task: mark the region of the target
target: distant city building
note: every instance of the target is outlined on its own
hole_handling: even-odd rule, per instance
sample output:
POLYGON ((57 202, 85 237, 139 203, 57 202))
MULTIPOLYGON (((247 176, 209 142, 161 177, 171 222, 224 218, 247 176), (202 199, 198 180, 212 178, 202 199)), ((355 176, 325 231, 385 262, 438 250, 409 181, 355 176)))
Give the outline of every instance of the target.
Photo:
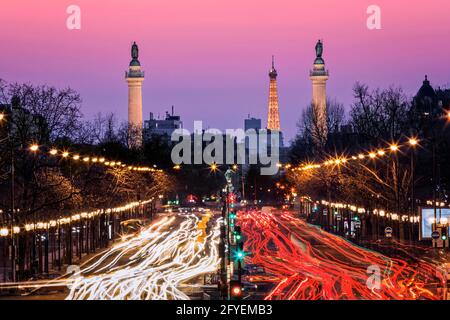
MULTIPOLYGON (((262 123, 261 119, 254 118, 249 116, 248 118, 244 120, 244 128, 245 132, 252 132, 248 130, 254 130, 254 134, 255 136, 253 140, 258 141, 258 134, 261 129, 261 123, 262 123)), ((253 134, 249 134, 249 136, 245 138, 245 147, 248 152, 246 153, 248 154, 252 153, 253 154, 257 154, 258 150, 258 142, 254 145, 251 146, 252 147, 250 150, 250 143, 250 139, 253 139, 253 134)))
POLYGON ((244 120, 244 129, 246 130, 251 129, 255 129, 256 131, 260 130, 262 126, 261 125, 262 122, 261 119, 256 118, 252 117, 249 115, 247 119, 244 120))
POLYGON ((211 131, 203 130, 201 131, 194 131, 190 136, 193 153, 192 151, 191 156, 191 163, 196 164, 202 164, 206 160, 202 158, 203 152, 208 148, 214 148, 214 143, 216 138, 222 140, 222 143, 218 144, 213 156, 217 159, 216 163, 221 164, 225 163, 230 164, 236 164, 238 161, 238 146, 244 142, 238 141, 236 136, 221 133, 216 136, 210 141, 210 137, 206 138, 205 135, 207 134, 208 136, 214 132, 211 131), (228 153, 229 150, 232 153, 228 153))
POLYGON ((174 115, 174 107, 172 106, 171 113, 166 112, 165 119, 156 119, 153 117, 153 113, 150 113, 150 119, 144 121, 144 140, 146 141, 150 140, 153 135, 163 136, 167 136, 169 140, 172 134, 176 129, 180 129, 184 127, 179 115, 174 115))
POLYGON ((259 152, 267 152, 268 156, 272 154, 272 144, 271 137, 272 133, 279 135, 279 156, 280 162, 287 162, 287 153, 288 149, 284 147, 283 142, 283 135, 281 131, 267 129, 262 129, 262 123, 261 119, 255 118, 249 115, 247 119, 244 120, 244 129, 247 134, 245 140, 246 159, 245 160, 246 166, 244 167, 244 171, 247 171, 249 167, 250 159, 259 159, 259 152), (262 130, 267 134, 267 143, 260 146, 259 142, 259 136, 262 130), (252 135, 249 130, 255 130, 252 135), (255 141, 251 144, 250 141, 255 141))
POLYGON ((316 128, 313 132, 314 143, 319 147, 323 147, 326 142, 328 133, 327 122, 326 90, 326 82, 329 77, 328 71, 325 68, 325 63, 322 57, 323 51, 323 43, 319 40, 317 43, 315 48, 316 52, 316 58, 314 62, 313 69, 310 73, 310 79, 312 82, 312 102, 313 112, 316 128))
POLYGON ((414 111, 417 112, 423 116, 433 115, 434 116, 438 115, 441 111, 441 108, 439 106, 437 94, 431 85, 429 80, 425 74, 425 79, 422 85, 413 100, 414 107, 414 111))
POLYGON ((133 141, 129 141, 129 144, 137 147, 142 145, 142 84, 144 80, 144 72, 141 70, 141 66, 138 57, 139 57, 137 44, 134 42, 131 49, 131 53, 132 59, 129 65, 129 70, 125 72, 125 78, 128 84, 128 122, 133 133, 132 138, 133 141))

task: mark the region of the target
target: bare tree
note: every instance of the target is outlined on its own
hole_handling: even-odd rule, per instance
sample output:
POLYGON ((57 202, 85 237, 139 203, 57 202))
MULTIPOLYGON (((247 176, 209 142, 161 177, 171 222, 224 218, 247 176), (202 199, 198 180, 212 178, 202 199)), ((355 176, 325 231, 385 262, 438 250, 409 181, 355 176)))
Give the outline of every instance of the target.
POLYGON ((18 133, 21 143, 28 142, 23 140, 35 139, 38 142, 54 141, 61 138, 71 138, 75 132, 79 129, 81 116, 81 98, 79 94, 70 88, 59 90, 54 87, 44 86, 33 86, 29 84, 16 84, 6 85, 3 82, 3 86, 0 90, 0 95, 1 103, 8 104, 13 100, 17 101, 13 107, 14 116, 10 119, 13 123, 18 133))
POLYGON ((411 105, 410 100, 403 92, 401 88, 397 88, 391 87, 385 90, 376 89, 370 92, 367 85, 356 83, 353 90, 355 101, 351 108, 350 115, 350 122, 356 132, 367 140, 367 143, 374 144, 388 140, 393 141, 398 139, 407 131, 408 125, 408 115, 411 105))
POLYGON ((341 104, 334 99, 327 99, 327 136, 324 135, 323 128, 318 122, 318 118, 316 108, 311 104, 303 111, 302 116, 297 125, 298 127, 298 133, 292 144, 291 151, 291 158, 294 160, 306 156, 309 158, 312 156, 316 156, 322 152, 323 152, 328 140, 328 137, 338 132, 345 123, 345 110, 342 104, 341 104))
POLYGON ((119 141, 129 149, 138 149, 142 144, 142 138, 143 134, 142 129, 141 127, 127 122, 122 122, 118 131, 118 137, 119 141))

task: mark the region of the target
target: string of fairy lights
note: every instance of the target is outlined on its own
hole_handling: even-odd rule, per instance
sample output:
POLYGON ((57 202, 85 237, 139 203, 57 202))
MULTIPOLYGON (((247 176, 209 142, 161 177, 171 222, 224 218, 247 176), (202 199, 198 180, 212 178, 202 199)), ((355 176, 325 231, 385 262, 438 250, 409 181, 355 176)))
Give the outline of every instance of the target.
POLYGON ((315 162, 305 163, 298 166, 294 168, 291 164, 287 164, 283 167, 286 169, 289 169, 294 172, 309 171, 314 169, 318 169, 326 167, 329 168, 338 167, 346 164, 352 162, 357 162, 364 161, 368 159, 374 161, 393 154, 400 152, 402 148, 408 147, 414 148, 418 146, 419 142, 418 138, 409 138, 406 144, 401 145, 397 143, 391 143, 388 147, 373 149, 371 151, 361 152, 360 153, 348 156, 342 156, 332 157, 322 162, 315 162))
MULTIPOLYGON (((105 209, 100 209, 88 212, 82 212, 55 219, 33 223, 27 223, 21 226, 17 225, 9 227, 0 227, 0 237, 5 237, 12 234, 15 235, 25 232, 40 230, 46 230, 79 221, 82 219, 92 219, 100 215, 105 215, 118 213, 122 213, 153 201, 153 199, 143 201, 131 202, 123 206, 105 209)), ((33 143, 28 147, 28 151, 35 154, 39 153, 54 157, 59 157, 62 159, 67 159, 73 161, 74 163, 100 165, 107 167, 123 168, 131 171, 146 172, 162 172, 162 169, 158 169, 156 165, 150 166, 141 166, 128 164, 121 161, 114 161, 101 156, 81 154, 74 152, 70 152, 67 148, 61 149, 43 146, 33 143)), ((6 121, 6 115, 0 112, 0 122, 6 121)))
MULTIPOLYGON (((418 138, 414 137, 408 139, 406 143, 402 144, 394 143, 388 145, 387 147, 374 149, 349 156, 333 157, 321 162, 311 163, 307 163, 294 167, 290 164, 283 165, 285 169, 289 169, 294 172, 301 172, 310 171, 316 169, 327 168, 331 169, 338 168, 345 165, 350 162, 355 162, 364 161, 368 159, 375 161, 387 156, 396 154, 406 147, 415 148, 420 145, 418 138)), ((409 215, 392 212, 382 209, 376 209, 370 210, 356 205, 336 202, 331 202, 324 200, 320 201, 316 201, 316 204, 320 204, 338 209, 348 209, 353 212, 361 214, 372 214, 384 218, 390 219, 394 221, 398 221, 414 223, 419 223, 421 217, 417 215, 409 215)), ((427 205, 442 208, 447 206, 446 202, 436 201, 426 201, 427 205)))
POLYGON ((419 223, 420 219, 418 215, 411 216, 406 214, 402 215, 397 213, 391 212, 381 209, 377 209, 369 210, 365 208, 352 204, 341 203, 335 202, 330 202, 325 200, 321 200, 323 201, 318 202, 325 206, 332 208, 339 209, 348 209, 354 213, 363 214, 372 214, 376 216, 383 217, 390 219, 394 221, 398 221, 414 223, 419 223))
POLYGON ((51 219, 47 221, 41 221, 34 223, 28 223, 21 226, 17 225, 12 227, 12 229, 7 227, 0 227, 0 237, 5 237, 11 235, 11 232, 16 235, 21 233, 40 230, 46 230, 70 224, 79 221, 83 220, 93 219, 101 215, 120 214, 137 207, 142 206, 149 203, 153 201, 153 199, 148 200, 131 202, 125 205, 118 207, 104 209, 100 209, 88 212, 83 212, 70 215, 56 219, 51 219))
MULTIPOLYGON (((37 230, 44 230, 72 223, 84 219, 92 219, 100 215, 115 213, 121 213, 152 201, 153 199, 145 201, 137 202, 132 202, 120 207, 96 210, 89 212, 83 212, 60 218, 51 220, 25 224, 22 226, 13 226, 12 228, 4 227, 0 227, 0 237, 5 237, 12 234, 18 234, 22 232, 27 232, 37 230)), ((28 150, 33 153, 41 152, 50 156, 59 156, 64 159, 68 159, 78 163, 87 163, 101 165, 108 167, 126 168, 131 171, 146 172, 161 172, 164 170, 153 167, 130 165, 122 162, 109 160, 104 157, 100 157, 93 155, 81 155, 77 153, 67 151, 67 149, 47 148, 36 144, 33 144, 29 146, 28 150), (42 150, 48 149, 48 153, 42 150)))
MULTIPOLYGON (((116 161, 107 159, 104 157, 93 155, 81 155, 78 153, 69 152, 67 149, 50 148, 33 143, 29 146, 28 150, 33 153, 37 153, 44 149, 48 150, 48 155, 53 156, 59 156, 64 159, 69 159, 75 162, 87 163, 94 164, 102 165, 112 167, 118 167, 127 168, 128 170, 149 172, 162 171, 164 170, 158 169, 156 165, 150 166, 139 166, 135 165, 127 164, 121 161, 116 161)), ((7 121, 5 113, 0 112, 0 123, 6 121, 7 121)))
POLYGON ((46 148, 49 152, 43 152, 51 156, 58 157, 58 156, 64 159, 68 159, 78 163, 93 164, 102 165, 107 167, 111 167, 126 168, 131 171, 154 172, 162 172, 162 169, 158 169, 156 165, 150 166, 138 166, 125 163, 121 161, 116 161, 108 159, 107 158, 94 155, 81 155, 78 153, 70 152, 66 149, 48 148, 40 146, 36 144, 33 144, 29 146, 28 150, 33 153, 37 153, 46 148))

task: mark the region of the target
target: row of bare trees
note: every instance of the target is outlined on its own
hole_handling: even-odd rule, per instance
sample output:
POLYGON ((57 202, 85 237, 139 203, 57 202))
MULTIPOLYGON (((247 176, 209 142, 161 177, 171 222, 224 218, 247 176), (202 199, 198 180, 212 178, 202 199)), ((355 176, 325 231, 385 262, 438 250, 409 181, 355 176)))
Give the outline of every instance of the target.
MULTIPOLYGON (((14 190, 14 207, 22 212, 17 217, 17 224, 35 215, 51 215, 52 210, 57 213, 63 210, 71 210, 107 204, 115 204, 129 200, 142 199, 171 189, 172 182, 168 175, 162 172, 144 174, 121 169, 106 168, 101 166, 82 165, 60 157, 49 157, 48 148, 55 147, 60 150, 67 149, 72 152, 97 155, 134 164, 139 163, 147 165, 153 161, 140 150, 129 150, 128 142, 133 131, 124 123, 120 124, 113 114, 103 116, 99 113, 92 121, 83 121, 81 110, 81 96, 70 88, 60 90, 53 87, 24 84, 8 84, 0 79, 0 104, 4 117, 0 124, 0 209, 6 214, 11 210, 11 190, 14 190), (42 150, 37 152, 30 152, 29 148, 30 144, 38 144, 42 150), (14 178, 10 175, 14 167, 14 178)), ((0 219, 7 220, 5 215, 0 219)))
POLYGON ((317 199, 322 199, 352 203, 368 208, 381 208, 402 214, 416 215, 417 206, 435 198, 439 201, 444 201, 448 196, 450 184, 450 173, 445 165, 450 151, 450 138, 445 117, 450 94, 449 90, 436 90, 436 97, 408 97, 401 88, 392 87, 371 90, 367 85, 356 83, 353 90, 355 100, 347 110, 339 103, 329 99, 328 108, 328 139, 322 146, 314 142, 313 136, 316 126, 313 106, 309 106, 304 112, 299 123, 299 132, 292 146, 290 156, 293 163, 322 162, 331 158, 349 157, 364 152, 366 157, 360 160, 306 171, 290 171, 287 176, 291 182, 296 185, 300 194, 310 195, 317 199), (392 152, 387 150, 385 156, 367 157, 368 152, 376 152, 393 144, 403 145, 400 151, 392 152), (408 145, 411 136, 418 140, 418 145, 408 145))
MULTIPOLYGON (((62 89, 46 86, 36 86, 28 84, 9 84, 0 79, 0 112, 2 116, 0 120, 0 227, 23 226, 27 223, 52 220, 67 216, 73 213, 120 206, 125 203, 153 198, 157 199, 159 195, 172 191, 174 187, 173 177, 165 171, 158 170, 142 172, 138 171, 131 171, 126 167, 109 167, 99 164, 74 161, 72 157, 61 157, 61 151, 66 150, 71 154, 93 155, 134 165, 151 165, 155 163, 151 155, 142 148, 130 148, 128 143, 137 132, 126 123, 120 123, 113 114, 104 116, 99 114, 89 121, 83 119, 81 112, 81 96, 70 88, 62 89), (51 155, 49 151, 54 148, 60 151, 57 155, 51 155), (32 144, 38 145, 40 149, 33 151, 29 149, 32 144)), ((11 259, 11 242, 4 238, 0 244, 0 250, 9 257, 3 255, 1 259, 11 259)), ((18 254, 29 252, 28 248, 21 248, 18 254)), ((25 261, 24 257, 19 256, 17 261, 25 261)))

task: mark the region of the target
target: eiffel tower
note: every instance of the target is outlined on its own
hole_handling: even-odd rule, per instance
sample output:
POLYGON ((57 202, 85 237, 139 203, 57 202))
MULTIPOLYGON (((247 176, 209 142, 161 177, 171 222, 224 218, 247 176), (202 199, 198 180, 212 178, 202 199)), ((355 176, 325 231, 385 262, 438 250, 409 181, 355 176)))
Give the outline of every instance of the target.
POLYGON ((276 80, 277 76, 277 72, 274 66, 274 56, 272 56, 272 67, 269 72, 270 81, 269 90, 268 112, 268 116, 267 129, 276 131, 280 131, 279 105, 278 100, 277 84, 276 80))

